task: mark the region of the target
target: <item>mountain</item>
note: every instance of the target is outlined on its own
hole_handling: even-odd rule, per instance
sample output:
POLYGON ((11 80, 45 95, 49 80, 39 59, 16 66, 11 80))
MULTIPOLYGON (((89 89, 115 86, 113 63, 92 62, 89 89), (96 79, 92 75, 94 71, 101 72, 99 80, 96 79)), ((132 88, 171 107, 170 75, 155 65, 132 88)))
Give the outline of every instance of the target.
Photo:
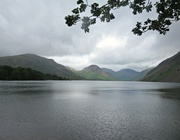
MULTIPOLYGON (((152 69, 147 69, 141 72, 138 72, 131 69, 124 69, 117 71, 117 72, 110 69, 104 68, 100 68, 99 66, 95 65, 90 65, 90 66, 83 69, 84 70, 79 71, 67 66, 66 67, 62 65, 57 63, 52 59, 48 59, 37 55, 31 54, 21 54, 23 55, 8 56, 4 57, 0 57, 0 65, 5 65, 13 67, 17 67, 30 68, 34 70, 42 72, 46 74, 46 73, 59 76, 64 77, 71 79, 81 80, 85 79, 90 80, 110 80, 131 81, 135 81, 141 79, 148 73, 149 75, 150 77, 143 79, 143 80, 147 81, 152 79, 149 78, 153 76, 151 76, 150 75, 155 72, 149 72, 152 69)), ((159 81, 155 79, 154 79, 151 81, 159 81)), ((158 70, 154 69, 152 70, 156 71, 158 70)), ((170 63, 168 60, 168 64, 170 63)), ((179 64, 179 59, 178 62, 179 64)))
POLYGON ((136 76, 140 73, 131 69, 123 69, 116 72, 110 69, 104 68, 102 68, 102 70, 111 75, 117 78, 118 80, 123 81, 130 81, 134 80, 135 76, 136 76))
POLYGON ((132 81, 135 76, 139 74, 140 73, 131 69, 123 69, 119 71, 117 71, 117 75, 120 80, 125 81, 132 81))
POLYGON ((171 57, 163 61, 156 67, 149 72, 147 74, 142 80, 145 81, 154 81, 171 82, 180 82, 180 52, 178 52, 178 53, 171 57))
POLYGON ((5 65, 13 67, 17 67, 30 68, 34 70, 42 72, 46 74, 46 73, 53 74, 51 75, 55 74, 62 77, 67 77, 71 79, 82 79, 82 78, 76 75, 71 71, 69 70, 64 66, 55 62, 53 59, 48 59, 37 55, 31 54, 21 54, 23 55, 8 56, 4 57, 0 57, 0 65, 5 65))
POLYGON ((85 68, 81 71, 77 71, 71 68, 68 69, 70 69, 78 75, 85 78, 85 79, 98 80, 107 80, 130 81, 137 81, 144 77, 152 68, 147 69, 140 72, 134 71, 136 70, 128 69, 124 69, 117 71, 118 72, 111 70, 113 69, 104 68, 100 68, 100 67, 96 65, 92 65, 90 66, 85 68))
POLYGON ((111 75, 121 81, 137 81, 144 77, 152 68, 147 69, 140 72, 134 71, 136 70, 128 69, 123 69, 116 72, 110 69, 104 68, 102 68, 102 70, 111 75))
POLYGON ((154 68, 150 68, 146 69, 138 73, 133 79, 135 81, 140 80, 145 77, 147 73, 153 69, 154 68))
POLYGON ((23 67, 12 68, 11 66, 7 66, 7 65, 5 66, 0 66, 0 80, 68 80, 68 78, 61 77, 56 75, 45 74, 41 72, 34 70, 33 70, 30 68, 21 68, 23 67))
POLYGON ((112 75, 112 76, 117 78, 118 80, 117 75, 117 74, 114 70, 106 68, 101 68, 103 71, 110 75, 112 75))
POLYGON ((75 73, 80 76, 83 77, 88 80, 118 80, 118 79, 109 74, 102 70, 99 66, 95 65, 89 65, 91 66, 87 67, 80 71, 76 71, 75 73))
POLYGON ((73 72, 73 73, 77 71, 77 70, 71 67, 67 66, 65 66, 66 68, 67 69, 73 72))

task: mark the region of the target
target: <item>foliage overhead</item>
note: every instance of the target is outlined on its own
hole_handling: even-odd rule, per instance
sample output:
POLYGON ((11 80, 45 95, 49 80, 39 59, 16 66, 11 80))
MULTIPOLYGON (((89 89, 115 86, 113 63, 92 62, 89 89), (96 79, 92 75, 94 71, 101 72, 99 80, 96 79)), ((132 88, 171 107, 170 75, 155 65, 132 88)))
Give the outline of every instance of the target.
POLYGON ((86 32, 84 33, 89 32, 89 28, 91 24, 92 25, 96 23, 97 19, 100 19, 101 22, 109 22, 115 18, 113 11, 122 7, 129 6, 130 10, 131 8, 134 15, 140 14, 144 12, 151 12, 153 8, 154 7, 158 16, 156 17, 158 18, 154 19, 147 18, 147 20, 143 22, 137 22, 135 28, 131 31, 136 35, 141 35, 146 32, 150 30, 157 31, 161 34, 165 35, 168 30, 169 32, 169 27, 172 23, 180 20, 180 0, 156 0, 155 2, 152 0, 107 0, 107 3, 101 6, 97 3, 96 2, 90 5, 87 0, 77 0, 77 3, 78 7, 72 10, 73 15, 69 15, 65 17, 66 23, 69 26, 75 25, 77 22, 82 21, 82 25, 81 28, 86 32), (90 11, 90 15, 88 16, 82 16, 82 13, 89 9, 90 11))

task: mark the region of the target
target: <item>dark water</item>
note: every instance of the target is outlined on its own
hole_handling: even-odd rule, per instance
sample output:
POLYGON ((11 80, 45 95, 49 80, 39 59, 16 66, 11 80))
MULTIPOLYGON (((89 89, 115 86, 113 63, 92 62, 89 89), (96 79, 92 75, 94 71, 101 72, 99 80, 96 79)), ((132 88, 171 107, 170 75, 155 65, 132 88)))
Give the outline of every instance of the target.
POLYGON ((132 82, 111 82, 89 81, 64 81, 14 82, 0 81, 0 140, 122 140, 180 140, 180 84, 170 83, 154 83, 132 82))

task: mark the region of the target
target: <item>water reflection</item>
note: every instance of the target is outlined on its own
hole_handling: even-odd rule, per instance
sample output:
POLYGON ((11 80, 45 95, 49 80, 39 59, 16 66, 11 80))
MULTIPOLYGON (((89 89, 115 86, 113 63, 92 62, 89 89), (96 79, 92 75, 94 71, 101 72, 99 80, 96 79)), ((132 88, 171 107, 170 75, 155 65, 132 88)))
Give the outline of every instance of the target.
POLYGON ((109 85, 109 82, 105 81, 100 81, 102 82, 97 81, 91 82, 93 81, 72 81, 68 82, 50 81, 15 81, 11 82, 5 81, 1 81, 0 84, 0 93, 1 95, 14 94, 20 94, 26 96, 36 95, 43 94, 41 95, 50 94, 54 94, 54 99, 59 98, 57 99, 63 98, 63 99, 67 98, 67 99, 71 98, 73 99, 88 98, 91 96, 110 96, 106 98, 111 98, 115 95, 116 96, 119 94, 131 94, 131 97, 132 95, 141 93, 156 94, 163 98, 165 98, 180 99, 180 84, 178 83, 159 83, 137 82, 111 82, 109 85))
POLYGON ((161 92, 160 97, 168 99, 175 99, 180 100, 180 88, 168 88, 166 89, 160 89, 157 91, 161 92))
POLYGON ((46 94, 53 93, 54 90, 49 82, 35 81, 15 81, 9 82, 5 81, 7 82, 0 82, 0 92, 1 96, 3 94, 7 95, 10 94, 20 94, 25 96, 25 95, 29 96, 31 95, 46 94))
POLYGON ((176 100, 180 92, 180 84, 176 83, 155 83, 133 82, 119 82, 97 81, 37 81, 17 82, 0 82, 0 139, 33 139, 46 140, 50 139, 57 140, 62 139, 69 140, 73 139, 77 140, 108 139, 116 140, 123 139, 132 139, 136 140, 143 139, 180 139, 180 100, 176 100), (170 100, 169 96, 177 97, 170 100))

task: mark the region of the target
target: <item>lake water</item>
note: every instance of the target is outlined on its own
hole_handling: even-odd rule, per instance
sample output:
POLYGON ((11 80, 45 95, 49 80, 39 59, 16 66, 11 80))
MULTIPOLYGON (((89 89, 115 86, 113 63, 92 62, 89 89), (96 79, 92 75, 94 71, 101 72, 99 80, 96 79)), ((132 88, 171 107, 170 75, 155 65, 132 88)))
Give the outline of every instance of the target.
POLYGON ((0 140, 152 140, 180 140, 180 84, 176 83, 161 83, 139 82, 123 82, 101 81, 23 81, 19 82, 15 81, 0 81, 0 140))

